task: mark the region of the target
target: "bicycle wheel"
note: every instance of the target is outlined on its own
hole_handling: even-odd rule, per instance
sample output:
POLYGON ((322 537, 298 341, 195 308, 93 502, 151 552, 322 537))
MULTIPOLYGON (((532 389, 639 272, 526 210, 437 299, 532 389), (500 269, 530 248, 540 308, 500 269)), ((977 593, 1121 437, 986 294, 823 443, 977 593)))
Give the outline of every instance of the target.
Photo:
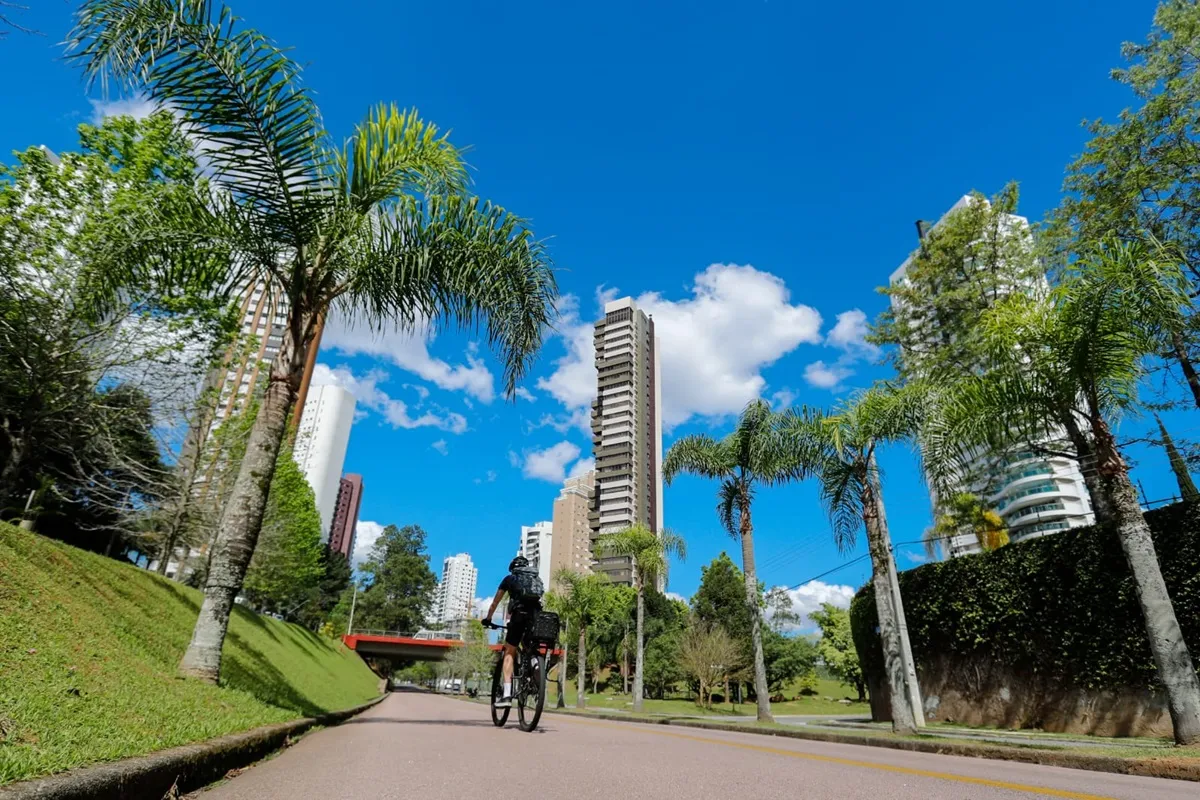
POLYGON ((493 671, 490 705, 492 721, 496 727, 502 727, 506 724, 511 708, 497 708, 495 704, 503 695, 503 679, 502 675, 503 663, 503 653, 497 661, 493 671))
POLYGON ((519 726, 522 731, 531 732, 536 729, 544 706, 547 681, 544 656, 536 654, 528 659, 527 669, 522 676, 521 690, 518 699, 518 712, 519 726))

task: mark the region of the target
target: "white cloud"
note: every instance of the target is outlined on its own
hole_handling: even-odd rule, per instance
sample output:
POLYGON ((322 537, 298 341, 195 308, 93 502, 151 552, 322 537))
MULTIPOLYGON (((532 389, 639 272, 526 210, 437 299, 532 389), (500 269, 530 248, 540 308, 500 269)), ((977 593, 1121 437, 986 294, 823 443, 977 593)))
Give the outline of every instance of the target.
POLYGON ((560 433, 565 433, 572 429, 576 429, 585 434, 590 439, 592 435, 590 409, 586 407, 582 407, 560 414, 543 414, 537 422, 525 420, 525 430, 527 434, 539 428, 549 427, 560 433))
POLYGON ((352 566, 356 568, 369 558, 373 545, 383 532, 384 526, 377 522, 365 520, 359 520, 356 525, 354 548, 351 559, 352 566))
POLYGON ((594 458, 589 457, 585 458, 580 458, 571 468, 568 473, 567 477, 572 478, 580 476, 595 469, 595 462, 594 458))
POLYGON ((448 455, 448 447, 445 439, 435 441, 431 445, 431 447, 444 456, 448 455))
POLYGON ((838 388, 844 380, 854 374, 853 370, 839 364, 828 365, 823 361, 818 360, 809 364, 805 367, 804 376, 805 380, 814 387, 832 390, 838 388))
POLYGON ((826 343, 837 348, 864 356, 874 356, 878 351, 877 346, 866 341, 869 330, 866 314, 858 308, 838 314, 836 324, 826 338, 826 343))
POLYGON ((429 389, 419 384, 409 384, 407 383, 402 385, 402 388, 411 390, 417 393, 417 394, 421 402, 429 398, 430 393, 429 389))
POLYGON ((480 484, 484 482, 493 482, 497 479, 498 475, 495 470, 488 470, 486 473, 484 478, 478 478, 474 479, 474 484, 480 484))
MULTIPOLYGON (((655 291, 635 298, 639 307, 654 318, 662 381, 664 427, 670 428, 694 416, 718 417, 736 413, 765 390, 766 382, 761 371, 803 343, 820 343, 821 316, 814 308, 790 302, 790 292, 780 278, 747 265, 714 264, 694 277, 691 298, 671 301, 655 291)), ((538 381, 538 387, 550 393, 570 410, 587 408, 596 392, 592 322, 581 320, 577 298, 567 297, 560 305, 559 333, 568 352, 555 363, 555 373, 538 381)), ((617 292, 601 287, 597 292, 597 303, 611 299, 617 292)))
POLYGON ((819 609, 823 603, 830 603, 839 608, 848 608, 856 590, 852 586, 828 584, 818 580, 804 584, 795 589, 785 589, 791 601, 791 610, 800 617, 801 622, 796 630, 809 633, 817 628, 808 618, 809 614, 819 609))
POLYGON ((312 381, 314 385, 332 384, 341 386, 354 395, 358 403, 382 415, 393 427, 409 429, 424 427, 434 427, 455 434, 461 434, 467 430, 467 419, 460 414, 446 411, 440 414, 428 410, 416 418, 410 414, 408 407, 404 402, 391 397, 377 385, 387 380, 387 373, 380 370, 373 370, 362 376, 355 376, 347 366, 332 368, 319 362, 314 369, 312 381))
POLYGON ((475 597, 472 602, 471 615, 474 618, 481 619, 488 609, 493 598, 489 597, 475 597))
POLYGON ((560 484, 567 478, 567 465, 579 458, 581 450, 578 446, 568 441, 562 441, 546 449, 527 452, 524 459, 523 473, 525 477, 539 479, 560 484))
POLYGON ((383 332, 372 331, 366 324, 349 320, 339 309, 331 315, 322 337, 321 350, 332 349, 347 355, 363 354, 390 361, 404 370, 411 372, 445 390, 461 391, 485 403, 490 403, 495 396, 493 375, 477 355, 478 345, 473 342, 469 344, 465 354, 466 364, 452 364, 429 355, 428 347, 435 337, 432 329, 426 324, 420 324, 414 332, 399 330, 393 327, 383 332))
POLYGON ((791 406, 796 398, 796 394, 788 388, 785 388, 775 392, 771 396, 771 404, 774 409, 779 410, 785 409, 791 406))
POLYGON ((526 400, 530 402, 536 402, 536 396, 524 387, 516 387, 515 394, 518 398, 526 400))
POLYGON ((521 462, 521 457, 514 450, 509 450, 507 454, 508 460, 511 466, 515 467, 520 466, 521 462))
POLYGON ((106 117, 123 116, 129 116, 139 120, 144 119, 152 114, 157 108, 155 102, 141 95, 136 95, 132 97, 106 101, 93 99, 89 101, 93 110, 92 122, 98 126, 106 117))
POLYGON ((664 595, 669 599, 670 599, 682 602, 686 604, 688 602, 686 598, 681 595, 677 593, 668 591, 664 595))

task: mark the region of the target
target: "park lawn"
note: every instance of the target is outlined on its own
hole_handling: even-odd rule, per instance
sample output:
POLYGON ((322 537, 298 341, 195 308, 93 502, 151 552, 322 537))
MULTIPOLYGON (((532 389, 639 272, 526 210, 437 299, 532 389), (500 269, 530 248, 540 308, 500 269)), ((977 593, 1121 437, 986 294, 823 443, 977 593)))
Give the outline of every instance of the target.
POLYGON ((224 648, 222 686, 177 677, 176 666, 189 641, 202 593, 140 569, 0 523, 0 784, 191 743, 260 726, 356 706, 379 695, 379 681, 358 656, 339 643, 316 635, 304 629, 236 607, 224 648))
MULTIPOLYGON (((859 715, 869 713, 869 704, 854 702, 848 705, 837 702, 841 698, 854 696, 854 692, 836 681, 819 679, 815 695, 772 705, 772 713, 776 715, 859 715), (834 698, 831 702, 826 697, 834 698)), ((732 704, 716 704, 710 709, 701 708, 690 698, 679 696, 664 700, 648 699, 644 701, 643 713, 688 716, 699 715, 720 717, 737 716, 755 716, 757 707, 752 703, 732 704)), ((587 708, 632 711, 632 695, 603 691, 598 694, 586 693, 587 708)), ((575 682, 571 681, 566 688, 566 704, 573 707, 576 699, 575 682)), ((549 689, 548 702, 552 704, 558 699, 553 683, 549 689)), ((797 689, 790 687, 783 693, 789 697, 796 697, 797 689)))

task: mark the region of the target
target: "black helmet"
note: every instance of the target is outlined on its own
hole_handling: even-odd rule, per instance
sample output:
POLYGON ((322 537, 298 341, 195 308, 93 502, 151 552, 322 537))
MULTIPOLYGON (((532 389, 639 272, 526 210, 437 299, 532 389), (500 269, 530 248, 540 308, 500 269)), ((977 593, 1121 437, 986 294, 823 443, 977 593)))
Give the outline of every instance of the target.
POLYGON ((522 555, 518 555, 510 562, 509 571, 512 572, 518 569, 529 567, 529 562, 527 558, 522 555))

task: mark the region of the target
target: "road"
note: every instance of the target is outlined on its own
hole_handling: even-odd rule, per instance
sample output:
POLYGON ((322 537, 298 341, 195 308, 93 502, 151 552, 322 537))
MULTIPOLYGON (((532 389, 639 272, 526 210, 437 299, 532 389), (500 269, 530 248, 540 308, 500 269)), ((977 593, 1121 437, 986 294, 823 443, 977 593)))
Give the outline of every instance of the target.
POLYGON ((422 693, 394 693, 373 709, 341 725, 310 734, 288 750, 199 795, 200 800, 290 800, 342 798, 460 800, 475 798, 535 800, 548 797, 564 800, 653 798, 657 800, 791 798, 822 800, 1027 800, 1034 798, 1071 798, 1078 800, 1195 800, 1200 794, 1196 784, 1031 765, 713 731, 690 730, 545 714, 539 732, 524 734, 515 727, 515 709, 505 730, 492 726, 486 706, 422 693))

